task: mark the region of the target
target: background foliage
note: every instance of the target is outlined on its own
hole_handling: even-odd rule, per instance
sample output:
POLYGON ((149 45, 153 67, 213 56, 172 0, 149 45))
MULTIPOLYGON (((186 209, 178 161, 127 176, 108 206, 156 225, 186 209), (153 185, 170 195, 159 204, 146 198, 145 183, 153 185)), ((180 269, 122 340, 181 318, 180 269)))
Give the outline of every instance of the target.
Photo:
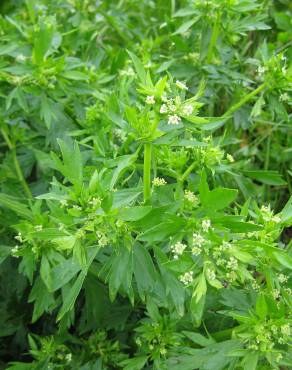
POLYGON ((287 369, 292 366, 291 339, 291 197, 292 154, 291 147, 292 4, 287 0, 190 0, 122 1, 64 0, 12 0, 1 2, 0 29, 0 210, 1 214, 0 283, 0 368, 17 370, 28 369, 168 369, 175 370, 210 369, 287 369))

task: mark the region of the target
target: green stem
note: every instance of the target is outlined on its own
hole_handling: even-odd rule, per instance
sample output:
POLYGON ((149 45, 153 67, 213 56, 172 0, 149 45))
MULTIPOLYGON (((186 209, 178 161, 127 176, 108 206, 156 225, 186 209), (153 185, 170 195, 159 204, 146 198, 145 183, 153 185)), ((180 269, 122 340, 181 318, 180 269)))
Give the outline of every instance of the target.
POLYGON ((211 37, 208 49, 206 60, 209 65, 212 62, 214 49, 219 35, 220 23, 221 18, 221 14, 222 13, 218 12, 216 17, 214 25, 213 25, 211 37))
POLYGON ((26 195, 29 199, 32 199, 32 195, 29 187, 23 175, 17 156, 16 151, 15 145, 13 144, 9 138, 9 137, 3 128, 0 129, 0 130, 3 137, 8 147, 12 154, 12 157, 17 177, 23 188, 26 195))
POLYGON ((195 167, 197 163, 195 162, 193 162, 187 169, 183 174, 180 179, 181 182, 184 182, 185 180, 189 175, 195 167))
POLYGON ((151 158, 152 144, 150 143, 145 143, 144 146, 144 170, 143 174, 144 178, 143 177, 144 185, 144 202, 146 203, 150 200, 151 192, 151 158))
POLYGON ((263 84, 258 87, 258 88, 254 90, 250 93, 244 96, 240 101, 235 104, 222 115, 222 118, 228 117, 241 107, 243 105, 250 100, 255 96, 265 89, 266 85, 264 82, 263 84))

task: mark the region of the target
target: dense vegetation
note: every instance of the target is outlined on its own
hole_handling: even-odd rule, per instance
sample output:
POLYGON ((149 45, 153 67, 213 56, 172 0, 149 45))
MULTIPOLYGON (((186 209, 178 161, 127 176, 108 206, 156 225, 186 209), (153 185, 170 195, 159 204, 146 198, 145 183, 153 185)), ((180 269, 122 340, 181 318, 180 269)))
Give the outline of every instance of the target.
POLYGON ((292 367, 291 335, 292 289, 291 283, 292 165, 291 105, 292 73, 292 2, 287 0, 13 0, 0 3, 0 211, 1 215, 0 276, 0 368, 14 370, 70 369, 83 370, 123 369, 128 370, 151 369, 162 370, 287 369, 292 367))

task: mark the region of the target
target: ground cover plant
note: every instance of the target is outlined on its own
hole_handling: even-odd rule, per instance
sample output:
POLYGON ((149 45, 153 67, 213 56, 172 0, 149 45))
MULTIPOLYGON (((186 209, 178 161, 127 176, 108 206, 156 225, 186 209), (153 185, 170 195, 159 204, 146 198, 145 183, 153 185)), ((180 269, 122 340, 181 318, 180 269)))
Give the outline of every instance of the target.
POLYGON ((288 369, 292 367, 291 334, 291 296, 292 152, 291 99, 292 77, 292 6, 289 0, 158 0, 154 1, 128 0, 113 1, 73 0, 9 0, 0 3, 0 211, 1 215, 0 272, 0 368, 14 370, 38 369, 125 370, 154 369, 159 370, 288 369))

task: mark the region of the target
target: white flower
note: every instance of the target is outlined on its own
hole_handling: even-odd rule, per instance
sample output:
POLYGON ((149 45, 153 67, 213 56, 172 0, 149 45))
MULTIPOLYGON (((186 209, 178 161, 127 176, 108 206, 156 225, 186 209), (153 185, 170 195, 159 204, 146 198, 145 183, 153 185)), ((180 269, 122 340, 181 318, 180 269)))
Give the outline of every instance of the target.
POLYGON ((282 67, 282 69, 281 70, 284 75, 287 73, 286 67, 282 67))
POLYGON ((280 283, 286 283, 288 281, 288 277, 285 275, 281 273, 278 275, 278 279, 280 283))
POLYGON ((205 239, 199 234, 195 233, 193 233, 193 245, 196 246, 200 247, 205 243, 205 239))
POLYGON ((26 57, 22 54, 20 54, 16 56, 16 60, 22 62, 20 61, 25 61, 26 59, 26 57))
POLYGON ((183 108, 183 114, 187 116, 190 116, 193 112, 193 108, 192 106, 188 104, 189 105, 185 105, 183 108))
POLYGON ((19 248, 19 246, 18 245, 14 246, 11 250, 11 252, 12 256, 17 258, 19 257, 15 254, 18 252, 19 248))
POLYGON ((273 289, 272 294, 273 298, 276 300, 280 298, 280 291, 277 289, 273 289))
POLYGON ((42 225, 37 225, 33 228, 37 231, 42 231, 43 227, 42 225))
POLYGON ((72 355, 73 354, 70 353, 66 354, 65 359, 67 362, 71 362, 72 360, 72 355))
POLYGON ((154 105, 155 104, 155 100, 154 96, 147 96, 145 101, 146 103, 146 104, 150 105, 154 105))
POLYGON ((23 241, 21 232, 19 232, 17 236, 14 237, 15 239, 22 243, 23 241))
POLYGON ((193 250, 191 250, 193 255, 196 256, 200 255, 202 251, 201 251, 200 247, 196 247, 196 246, 191 249, 193 250))
POLYGON ((227 263, 227 268, 231 269, 232 270, 236 270, 238 267, 238 262, 236 258, 232 257, 230 257, 229 261, 227 263))
POLYGON ((161 96, 161 100, 164 102, 168 102, 168 98, 167 98, 166 94, 164 94, 161 96))
POLYGON ((204 232, 208 232, 208 231, 211 226, 211 222, 208 218, 207 220, 203 220, 202 223, 202 228, 204 232))
POLYGON ((290 325, 288 324, 284 324, 286 325, 282 325, 280 329, 282 334, 285 335, 290 336, 291 332, 290 325))
POLYGON ((227 156, 226 157, 229 162, 232 163, 235 161, 232 155, 231 154, 227 154, 227 156))
POLYGON ((124 70, 120 70, 119 73, 122 76, 135 76, 135 73, 132 67, 127 68, 129 69, 124 70))
POLYGON ((276 216, 273 216, 271 220, 276 223, 280 223, 281 222, 281 218, 279 216, 275 215, 276 216))
POLYGON ((220 251, 225 251, 231 248, 232 246, 229 242, 223 241, 221 246, 219 248, 220 251))
POLYGON ((178 115, 174 114, 175 115, 169 115, 168 118, 168 124, 177 125, 180 123, 181 119, 178 115))
POLYGON ((188 246, 180 242, 177 242, 177 243, 173 245, 170 247, 173 254, 177 255, 175 256, 182 255, 184 251, 187 247, 188 246))
POLYGON ((259 66, 257 70, 258 74, 261 75, 266 71, 266 67, 262 66, 259 66))
POLYGON ((183 284, 188 285, 193 282, 193 273, 194 272, 190 271, 182 275, 180 275, 179 279, 183 284))
POLYGON ((171 112, 175 112, 177 109, 177 107, 173 104, 169 104, 168 107, 171 112))
POLYGON ((198 203, 198 198, 193 192, 189 190, 185 190, 184 195, 184 197, 186 200, 194 205, 198 203))
POLYGON ((182 82, 178 80, 176 80, 176 86, 182 90, 188 90, 188 87, 182 82))
POLYGON ((60 200, 60 204, 61 208, 63 208, 68 206, 68 204, 67 200, 60 200))
POLYGON ((214 270, 210 268, 209 267, 206 271, 206 276, 208 280, 212 281, 216 279, 216 274, 214 270))
POLYGON ((98 246, 103 247, 107 246, 109 243, 109 241, 105 234, 101 232, 96 232, 96 233, 98 240, 98 246))
POLYGON ((252 288, 257 291, 260 289, 260 286, 256 280, 254 279, 252 282, 252 288))
POLYGON ((101 199, 98 197, 93 197, 90 202, 88 203, 94 207, 100 206, 101 202, 101 199))
POLYGON ((160 108, 160 113, 163 114, 167 113, 168 111, 167 105, 166 104, 162 104, 160 108))
POLYGON ((153 179, 152 184, 155 186, 162 186, 167 184, 167 183, 164 178, 161 178, 157 177, 153 179))
POLYGON ((82 207, 81 207, 77 205, 73 205, 73 209, 78 210, 82 210, 82 207))
POLYGON ((232 282, 236 280, 237 276, 235 272, 236 271, 231 271, 226 274, 226 279, 227 277, 228 281, 232 282))
POLYGON ((279 98, 280 101, 288 101, 289 100, 289 96, 288 93, 284 92, 286 93, 281 94, 279 98))

